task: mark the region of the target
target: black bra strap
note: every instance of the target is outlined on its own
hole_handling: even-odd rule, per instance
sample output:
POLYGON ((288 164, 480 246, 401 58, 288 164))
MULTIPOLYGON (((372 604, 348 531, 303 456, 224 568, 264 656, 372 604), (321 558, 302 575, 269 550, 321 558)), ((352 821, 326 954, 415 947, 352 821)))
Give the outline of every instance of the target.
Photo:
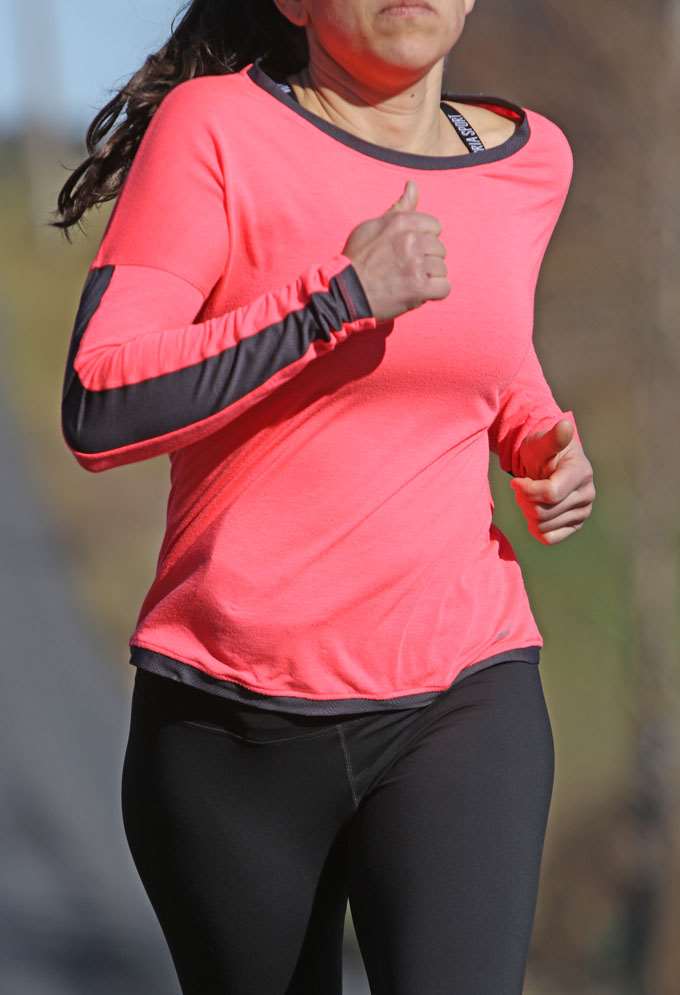
POLYGON ((475 153, 485 150, 485 146, 475 130, 461 113, 455 110, 446 103, 442 101, 440 105, 442 109, 452 123, 458 134, 468 148, 471 153, 475 153))
MULTIPOLYGON (((485 150, 485 146, 474 129, 467 120, 461 113, 456 111, 442 100, 440 106, 448 118, 460 137, 467 147, 470 153, 474 153, 485 150)), ((288 83, 275 81, 278 86, 296 100, 297 98, 292 87, 288 83)))

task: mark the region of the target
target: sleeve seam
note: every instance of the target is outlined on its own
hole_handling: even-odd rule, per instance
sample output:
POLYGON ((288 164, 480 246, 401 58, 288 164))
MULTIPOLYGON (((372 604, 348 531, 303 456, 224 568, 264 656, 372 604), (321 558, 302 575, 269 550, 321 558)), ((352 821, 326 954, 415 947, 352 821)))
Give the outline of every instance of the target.
POLYGON ((347 259, 347 264, 335 277, 351 318, 351 323, 362 321, 372 321, 377 324, 371 305, 362 282, 351 259, 347 259))
POLYGON ((525 362, 531 351, 532 347, 535 349, 535 344, 533 340, 533 332, 532 334, 529 343, 520 361, 512 374, 503 384, 499 391, 499 400, 506 391, 516 380, 525 362))
POLYGON ((355 303, 346 282, 346 272, 349 266, 347 266, 336 275, 339 288, 349 313, 351 321, 353 322, 357 320, 357 312, 355 303))
POLYGON ((112 265, 114 269, 124 267, 154 270, 165 273, 182 281, 200 294, 203 301, 206 301, 207 296, 203 289, 199 287, 189 279, 164 267, 142 263, 101 262, 97 264, 97 268, 106 265, 112 265))

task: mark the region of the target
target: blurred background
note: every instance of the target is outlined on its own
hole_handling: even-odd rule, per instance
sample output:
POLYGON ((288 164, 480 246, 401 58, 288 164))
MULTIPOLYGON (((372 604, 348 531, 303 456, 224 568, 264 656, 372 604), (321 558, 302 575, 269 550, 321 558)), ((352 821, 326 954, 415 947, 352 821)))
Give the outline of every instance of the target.
MULTIPOLYGON (((543 264, 537 295, 535 341, 547 378, 562 409, 573 409, 595 474, 598 497, 586 528, 553 548, 533 541, 494 458, 491 467, 497 522, 515 546, 545 643, 540 666, 556 743, 556 775, 526 987, 527 995, 671 995, 680 992, 680 722, 678 655, 679 465, 680 300, 677 165, 679 160, 680 0, 479 0, 446 70, 449 90, 503 96, 550 116, 567 133, 576 159, 572 190, 543 264)), ((62 183, 85 156, 84 133, 93 116, 167 37, 180 0, 120 0, 114 8, 78 0, 0 0, 0 473, 0 615, 4 637, 2 751, 0 989, 14 995, 178 995, 179 989, 164 941, 129 856, 120 813, 119 789, 133 675, 126 645, 153 574, 163 532, 169 465, 163 457, 91 475, 76 464, 61 436, 60 401, 66 355, 85 274, 98 246, 112 204, 85 217, 85 234, 73 229, 73 245, 48 224, 62 183)), ((360 995, 368 991, 348 911, 346 935, 346 993, 360 995)))

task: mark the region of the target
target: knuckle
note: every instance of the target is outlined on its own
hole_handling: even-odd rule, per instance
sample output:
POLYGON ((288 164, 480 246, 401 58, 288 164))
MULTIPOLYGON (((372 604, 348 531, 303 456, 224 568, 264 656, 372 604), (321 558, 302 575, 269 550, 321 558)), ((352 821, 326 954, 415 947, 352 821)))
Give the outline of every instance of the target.
POLYGON ((399 240, 403 251, 406 255, 413 256, 417 241, 415 232, 411 229, 407 230, 403 230, 400 234, 400 238, 399 240))
POLYGON ((407 277, 417 286, 421 281, 421 272, 422 268, 417 257, 413 256, 408 256, 405 261, 405 268, 407 277))
POLYGON ((423 287, 426 285, 428 278, 427 265, 424 256, 416 256, 413 260, 413 269, 416 282, 419 287, 423 287))

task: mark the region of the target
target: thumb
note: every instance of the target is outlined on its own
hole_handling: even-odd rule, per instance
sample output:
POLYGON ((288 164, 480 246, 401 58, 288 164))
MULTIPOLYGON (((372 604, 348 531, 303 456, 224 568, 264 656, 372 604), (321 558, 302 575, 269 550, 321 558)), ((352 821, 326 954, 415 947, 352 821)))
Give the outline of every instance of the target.
POLYGON ((524 440, 524 445, 530 449, 531 455, 531 465, 536 468, 544 468, 549 473, 554 470, 554 466, 550 465, 550 461, 569 445, 573 437, 574 427, 569 419, 561 419, 556 422, 546 431, 542 433, 534 433, 524 440))
POLYGON ((409 179, 405 185, 404 190, 398 200, 388 209, 387 213, 398 211, 411 211, 415 210, 419 195, 418 187, 414 181, 409 179))

